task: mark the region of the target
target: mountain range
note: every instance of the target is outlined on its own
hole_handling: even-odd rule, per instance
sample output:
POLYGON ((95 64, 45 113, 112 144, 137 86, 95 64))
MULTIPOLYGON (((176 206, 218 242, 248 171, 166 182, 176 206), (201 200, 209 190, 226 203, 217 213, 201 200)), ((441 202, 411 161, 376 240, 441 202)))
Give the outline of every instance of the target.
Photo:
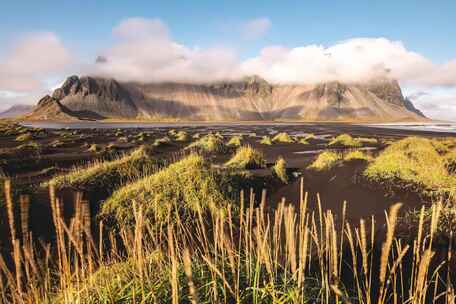
POLYGON ((178 83, 174 82, 156 83, 122 82, 112 79, 86 76, 82 77, 71 76, 50 96, 43 97, 32 111, 23 117, 28 120, 65 120, 134 119, 155 120, 224 121, 295 120, 318 121, 388 121, 421 120, 425 119, 424 115, 413 106, 412 102, 404 97, 398 82, 390 79, 379 79, 364 83, 353 83, 331 82, 307 85, 299 84, 272 84, 257 76, 246 77, 241 80, 211 83, 178 83))

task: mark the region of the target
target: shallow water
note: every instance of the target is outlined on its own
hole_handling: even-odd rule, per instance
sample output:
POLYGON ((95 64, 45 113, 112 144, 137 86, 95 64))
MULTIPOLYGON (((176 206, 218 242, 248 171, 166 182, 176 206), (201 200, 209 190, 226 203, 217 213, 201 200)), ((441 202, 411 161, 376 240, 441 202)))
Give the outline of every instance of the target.
POLYGON ((452 133, 456 133, 456 123, 427 123, 423 124, 415 123, 410 123, 408 124, 367 124, 364 126, 371 127, 378 127, 398 130, 402 130, 423 131, 439 132, 452 133))

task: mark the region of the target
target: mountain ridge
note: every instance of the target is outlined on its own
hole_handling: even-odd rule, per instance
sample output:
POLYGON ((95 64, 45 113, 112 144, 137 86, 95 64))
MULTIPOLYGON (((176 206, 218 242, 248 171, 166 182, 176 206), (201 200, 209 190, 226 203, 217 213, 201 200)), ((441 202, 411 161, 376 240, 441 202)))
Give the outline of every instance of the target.
MULTIPOLYGON (((86 76, 71 76, 52 94, 52 98, 59 102, 61 111, 75 119, 87 119, 87 115, 93 119, 127 119, 164 120, 168 119, 198 121, 267 120, 279 120, 338 121, 342 120, 365 121, 373 120, 378 121, 420 120, 426 119, 422 113, 414 107, 410 100, 404 98, 399 84, 396 80, 382 79, 363 84, 349 84, 336 81, 316 84, 272 84, 258 76, 251 76, 235 81, 193 84, 172 82, 156 83, 121 82, 114 79, 86 76), (85 118, 79 115, 85 113, 85 118)), ((49 116, 36 113, 38 105, 34 113, 28 114, 28 119, 47 120, 49 116)))

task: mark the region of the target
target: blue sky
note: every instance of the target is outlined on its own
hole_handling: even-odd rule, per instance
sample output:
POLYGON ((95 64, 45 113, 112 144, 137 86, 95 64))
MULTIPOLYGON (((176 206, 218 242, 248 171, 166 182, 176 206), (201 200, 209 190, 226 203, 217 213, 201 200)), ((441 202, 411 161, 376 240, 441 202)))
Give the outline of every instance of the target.
MULTIPOLYGON (((433 108, 426 99, 436 103, 439 97, 429 95, 433 92, 438 95, 444 94, 446 104, 454 96, 456 81, 452 62, 456 57, 456 1, 389 0, 379 1, 180 1, 65 1, 22 1, 3 1, 0 6, 0 62, 6 67, 0 73, 0 108, 17 101, 10 93, 17 93, 21 101, 28 92, 31 98, 59 82, 66 73, 78 73, 92 70, 86 66, 92 64, 97 55, 126 56, 124 44, 130 37, 116 35, 114 30, 131 18, 139 17, 142 21, 158 20, 166 28, 168 45, 176 43, 185 47, 184 54, 198 58, 205 57, 210 49, 210 58, 214 57, 212 49, 217 49, 216 54, 224 53, 226 66, 236 64, 253 71, 262 71, 267 76, 278 70, 265 67, 265 61, 260 54, 272 46, 290 50, 280 52, 295 60, 299 60, 300 48, 314 45, 333 51, 341 49, 338 44, 355 39, 372 39, 385 38, 391 45, 383 44, 389 56, 396 56, 397 51, 388 51, 393 43, 399 41, 407 52, 400 51, 400 56, 413 57, 415 53, 422 57, 419 61, 424 67, 429 60, 435 68, 426 67, 419 71, 435 71, 435 74, 445 73, 445 79, 411 79, 410 74, 417 74, 414 70, 409 71, 395 62, 386 64, 387 68, 399 66, 398 75, 408 94, 426 91, 428 97, 416 101, 425 108, 433 108), (40 37, 37 33, 53 34, 45 36, 47 45, 42 47, 62 62, 49 67, 43 64, 27 75, 18 71, 21 67, 11 58, 15 52, 27 57, 34 56, 20 48, 22 43, 28 46, 35 46, 40 37), (36 84, 25 87, 17 87, 7 75, 3 75, 8 81, 2 81, 2 74, 18 74, 18 80, 29 79, 36 84), (23 42, 35 34, 34 45, 23 42), (260 63, 250 60, 257 57, 261 58, 260 63)), ((362 41, 363 47, 379 47, 378 43, 362 41)), ((293 75, 293 81, 306 80, 307 75, 293 75)), ((290 80, 285 75, 282 79, 273 75, 272 80, 290 80)), ((109 71, 124 71, 118 65, 109 71)), ((357 60, 355 55, 346 60, 357 60)), ((137 27, 127 27, 135 32, 137 27)), ((301 56, 309 56, 307 51, 301 56)), ((456 107, 453 114, 456 120, 456 107)), ((348 52, 346 46, 342 52, 348 52)))

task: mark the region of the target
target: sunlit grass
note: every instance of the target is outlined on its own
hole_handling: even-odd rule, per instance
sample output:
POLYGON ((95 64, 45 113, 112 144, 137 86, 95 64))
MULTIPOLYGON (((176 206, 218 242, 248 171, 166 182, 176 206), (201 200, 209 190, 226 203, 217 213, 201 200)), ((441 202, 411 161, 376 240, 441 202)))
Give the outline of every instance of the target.
POLYGON ((339 153, 330 151, 326 151, 319 154, 312 164, 310 164, 308 168, 313 169, 318 171, 327 170, 332 168, 338 164, 342 159, 342 155, 339 153))
POLYGON ((456 177, 448 172, 445 160, 445 154, 441 154, 435 147, 441 147, 440 142, 424 138, 414 137, 409 137, 392 144, 385 149, 365 170, 364 175, 373 182, 388 185, 398 185, 399 182, 402 187, 415 187, 427 194, 444 194, 455 198, 456 192, 456 177))
POLYGON ((294 140, 289 134, 285 132, 281 132, 281 133, 276 134, 272 139, 273 142, 286 143, 293 143, 294 141, 294 140))
POLYGON ((250 169, 261 168, 265 166, 265 162, 263 154, 259 151, 255 149, 250 146, 243 146, 237 149, 237 150, 230 160, 225 164, 227 167, 231 167, 241 169, 250 169))

